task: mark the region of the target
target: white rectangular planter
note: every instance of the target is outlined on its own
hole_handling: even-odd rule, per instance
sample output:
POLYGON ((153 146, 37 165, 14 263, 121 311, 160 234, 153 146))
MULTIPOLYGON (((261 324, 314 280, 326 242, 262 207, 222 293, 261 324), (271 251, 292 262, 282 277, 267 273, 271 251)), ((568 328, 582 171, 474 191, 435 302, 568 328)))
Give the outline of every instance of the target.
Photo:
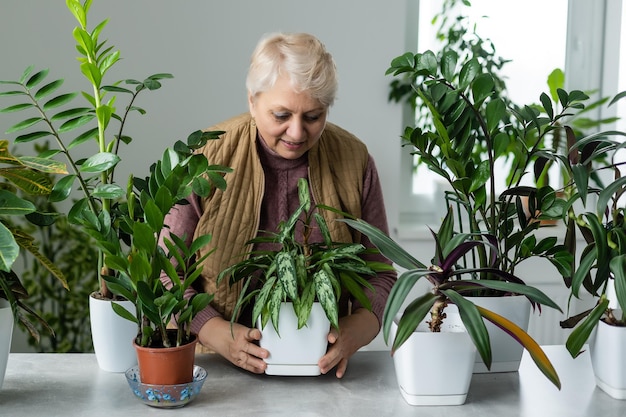
POLYGON ((0 299, 0 390, 2 387, 3 383, 10 351, 14 324, 14 319, 9 302, 3 299, 0 299))
MULTIPOLYGON (((424 321, 409 338, 394 354, 393 359, 396 377, 402 397, 408 404, 425 406, 434 405, 460 405, 465 403, 472 376, 476 349, 465 329, 458 313, 451 312, 455 306, 449 306, 446 310, 447 317, 439 333, 431 333, 424 321)), ((392 325, 391 338, 395 338, 398 318, 392 325)))
MULTIPOLYGON (((523 353, 524 347, 507 333, 495 325, 488 321, 484 320, 486 326, 489 334, 492 352, 492 361, 491 368, 488 370, 479 354, 476 355, 474 370, 475 373, 481 373, 514 372, 518 371, 523 353)), ((531 305, 529 301, 525 296, 518 295, 516 296, 492 297, 469 297, 467 298, 475 304, 498 314, 510 320, 525 331, 528 330, 530 315, 531 305)))
POLYGON ((590 353, 592 365, 596 380, 596 385, 613 398, 622 400, 626 400, 626 358, 623 353, 626 352, 626 327, 620 327, 609 325, 600 320, 590 339, 590 353))
POLYGON ((269 375, 314 376, 322 374, 317 363, 326 352, 327 346, 327 339, 330 328, 330 323, 319 303, 314 303, 309 319, 302 329, 297 330, 297 320, 291 303, 282 303, 279 316, 279 328, 277 333, 270 320, 262 330, 260 320, 257 326, 263 334, 260 342, 261 347, 268 350, 270 354, 266 360, 267 366, 265 373, 269 375))

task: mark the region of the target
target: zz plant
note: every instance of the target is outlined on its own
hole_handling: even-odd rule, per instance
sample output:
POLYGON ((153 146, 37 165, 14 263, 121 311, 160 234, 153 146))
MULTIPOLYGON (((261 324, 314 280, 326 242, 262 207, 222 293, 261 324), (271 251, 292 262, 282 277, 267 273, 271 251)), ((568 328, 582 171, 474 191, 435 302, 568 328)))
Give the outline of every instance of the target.
MULTIPOLYGON (((403 142, 430 169, 450 185, 451 191, 446 196, 448 205, 452 205, 458 218, 458 232, 478 235, 485 233, 495 237, 493 246, 476 246, 476 266, 484 267, 490 265, 513 274, 517 265, 525 259, 535 256, 548 259, 563 276, 570 276, 572 256, 563 245, 557 245, 557 236, 551 236, 538 241, 534 233, 540 226, 540 219, 561 219, 566 211, 566 202, 556 196, 556 190, 549 186, 538 188, 521 184, 522 178, 531 174, 536 179, 542 172, 545 160, 558 160, 566 156, 542 147, 546 135, 560 127, 559 122, 580 107, 588 97, 580 91, 567 92, 559 90, 561 110, 557 112, 546 94, 541 95, 542 110, 529 106, 520 109, 508 107, 496 86, 493 76, 482 68, 477 59, 471 59, 459 66, 457 53, 451 50, 444 53, 440 59, 431 51, 416 54, 408 52, 392 60, 387 73, 408 78, 418 97, 429 110, 433 128, 407 127, 402 136, 403 142), (497 196, 495 185, 497 160, 509 157, 507 150, 512 141, 518 149, 518 158, 506 190, 497 196), (496 263, 491 265, 489 251, 496 253, 496 263), (516 128, 510 131, 511 118, 517 120, 516 128), (486 151, 478 156, 475 151, 477 145, 486 151), (528 210, 522 204, 522 197, 528 197, 528 210)), ((484 271, 480 277, 498 279, 492 274, 484 271)))
POLYGON ((217 280, 229 279, 230 286, 243 280, 243 288, 238 299, 231 322, 235 320, 245 305, 253 300, 252 320, 254 324, 261 316, 261 327, 265 327, 270 320, 277 332, 281 302, 291 301, 298 320, 298 328, 302 328, 307 322, 314 302, 319 301, 332 326, 338 328, 338 300, 345 289, 366 308, 371 309, 371 303, 365 294, 364 288, 374 289, 363 276, 373 275, 380 271, 388 270, 392 267, 385 263, 367 261, 360 257, 369 251, 360 243, 340 243, 332 241, 326 222, 319 210, 336 210, 328 206, 312 204, 307 179, 300 179, 298 183, 299 200, 300 204, 287 220, 281 222, 276 233, 261 234, 248 242, 249 246, 267 242, 276 245, 276 250, 253 250, 241 261, 223 270, 217 280), (323 242, 310 242, 309 238, 313 227, 318 227, 323 237, 323 242))
POLYGON ((131 176, 127 187, 126 204, 121 207, 117 219, 119 226, 130 237, 127 245, 118 239, 110 217, 105 211, 98 217, 84 218, 82 224, 104 254, 106 268, 117 273, 104 276, 110 290, 132 302, 136 308, 135 316, 113 302, 113 309, 121 316, 138 324, 136 343, 141 346, 160 347, 180 346, 192 340, 190 325, 194 316, 212 301, 212 294, 198 293, 188 300, 185 296, 186 291, 201 274, 203 260, 213 252, 209 251, 201 257, 196 256, 199 249, 211 242, 211 235, 200 236, 187 243, 187 237, 171 235, 171 239, 165 239, 163 246, 159 244, 159 235, 165 226, 165 216, 177 204, 186 204, 193 191, 201 197, 213 192, 216 187, 222 189, 226 186, 221 174, 229 172, 228 168, 210 165, 204 155, 194 152, 209 140, 217 140, 222 132, 217 131, 205 132, 197 131, 190 135, 186 144, 178 140, 173 149, 166 149, 161 160, 151 166, 149 177, 141 181, 131 176), (174 318, 177 323, 176 338, 170 341, 167 328, 174 318), (166 286, 160 279, 162 271, 173 284, 166 286))
MULTIPOLYGON (((120 52, 99 37, 109 21, 105 19, 90 30, 88 26, 88 14, 93 0, 66 0, 66 6, 78 23, 73 32, 81 73, 88 83, 90 91, 63 93, 57 93, 64 83, 63 79, 48 80, 49 69, 36 70, 30 65, 18 80, 0 82, 13 88, 0 93, 0 97, 15 99, 15 104, 0 110, 4 113, 25 112, 28 117, 10 127, 6 133, 16 135, 14 142, 18 144, 52 139, 53 147, 39 156, 48 159, 59 156, 65 159, 71 173, 57 180, 50 195, 50 201, 54 203, 61 202, 75 196, 74 191, 82 196, 73 202, 67 214, 71 224, 80 225, 87 219, 91 221, 104 215, 111 218, 111 225, 120 239, 128 241, 129 237, 125 230, 118 229, 118 209, 125 196, 125 183, 118 184, 115 179, 115 169, 121 161, 123 145, 129 144, 133 139, 124 131, 130 116, 135 113, 145 114, 145 110, 137 106, 136 101, 141 94, 160 89, 162 80, 172 78, 171 74, 163 73, 151 75, 142 81, 131 79, 110 83, 106 83, 106 75, 121 58, 120 52), (115 93, 128 98, 125 106, 121 106, 115 93), (78 96, 82 96, 84 104, 75 106, 71 104, 78 96)), ((105 267, 104 252, 99 251, 98 258, 99 296, 106 299, 113 297, 101 276, 111 273, 105 267)))

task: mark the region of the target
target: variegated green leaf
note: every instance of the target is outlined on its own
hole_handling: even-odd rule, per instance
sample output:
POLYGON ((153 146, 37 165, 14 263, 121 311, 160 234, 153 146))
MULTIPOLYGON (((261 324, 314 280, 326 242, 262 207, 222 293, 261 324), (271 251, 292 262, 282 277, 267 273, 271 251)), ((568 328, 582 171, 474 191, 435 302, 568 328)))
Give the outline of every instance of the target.
POLYGON ((288 298, 295 301, 298 297, 296 271, 296 267, 293 256, 288 252, 279 252, 276 257, 277 273, 279 280, 288 298))
POLYGON ((338 329, 338 308, 331 280, 326 271, 322 269, 314 273, 314 280, 315 288, 318 300, 322 306, 332 326, 338 329))

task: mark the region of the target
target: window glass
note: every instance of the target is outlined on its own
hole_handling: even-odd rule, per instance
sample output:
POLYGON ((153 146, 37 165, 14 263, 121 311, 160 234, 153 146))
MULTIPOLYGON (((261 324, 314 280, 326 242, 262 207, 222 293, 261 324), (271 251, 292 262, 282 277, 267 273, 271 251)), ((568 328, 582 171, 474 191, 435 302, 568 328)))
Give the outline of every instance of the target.
MULTIPOLYGON (((567 23, 567 0, 527 0, 523 2, 495 2, 491 0, 471 0, 472 7, 458 6, 454 16, 462 14, 469 17, 470 27, 475 24, 476 32, 482 39, 489 39, 493 42, 497 56, 510 61, 502 67, 500 74, 506 82, 510 99, 519 105, 538 103, 540 94, 548 91, 547 76, 556 68, 564 69, 565 59, 567 23), (549 28, 549 30, 539 30, 539 28, 549 28)), ((428 49, 436 50, 440 49, 435 36, 437 27, 431 23, 432 18, 440 12, 441 2, 431 1, 421 1, 418 40, 418 51, 422 52, 428 49)), ((436 181, 438 176, 422 166, 418 166, 413 183, 413 194, 432 194, 435 190, 436 181)), ((495 185, 497 189, 503 190, 505 174, 502 174, 502 184, 495 185)))

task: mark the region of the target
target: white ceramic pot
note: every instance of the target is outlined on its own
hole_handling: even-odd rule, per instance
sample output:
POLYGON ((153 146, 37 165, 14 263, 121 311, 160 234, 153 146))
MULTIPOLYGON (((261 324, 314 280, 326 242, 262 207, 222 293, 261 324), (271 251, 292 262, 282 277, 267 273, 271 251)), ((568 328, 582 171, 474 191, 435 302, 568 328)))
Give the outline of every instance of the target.
POLYGON ((260 317, 257 326, 263 334, 260 343, 261 347, 268 350, 270 354, 266 360, 267 366, 265 373, 269 375, 316 376, 321 374, 318 364, 319 359, 326 353, 327 345, 327 338, 330 328, 330 323, 319 303, 314 303, 311 313, 306 325, 302 329, 297 330, 297 319, 293 309, 292 303, 282 303, 279 316, 278 334, 269 320, 265 327, 261 329, 260 317))
MULTIPOLYGON (((524 349, 516 340, 507 333, 485 319, 485 324, 489 333, 491 343, 492 355, 492 364, 490 369, 488 370, 477 352, 474 368, 474 373, 483 373, 514 372, 518 371, 524 349)), ((467 297, 473 303, 496 313, 508 319, 513 322, 525 331, 528 330, 531 306, 529 300, 524 296, 506 296, 504 297, 467 297)))
MULTIPOLYGON (((137 334, 137 325, 132 322, 121 317, 115 313, 111 305, 112 301, 98 299, 90 296, 89 300, 92 337, 95 355, 99 366, 102 370, 113 372, 124 372, 137 364, 136 352, 133 346, 133 340, 137 334)), ((128 301, 114 301, 121 305, 134 315, 135 311, 134 305, 128 301)))
POLYGON ((2 388, 10 351, 14 324, 14 320, 10 305, 6 300, 0 298, 0 389, 2 388))
MULTIPOLYGON (((402 397, 410 405, 430 406, 439 405, 460 405, 465 403, 473 372, 476 349, 465 329, 455 306, 451 305, 446 308, 446 317, 440 333, 431 333, 425 321, 421 323, 417 329, 401 347, 394 352, 393 359, 396 377, 402 397)), ((395 338, 399 316, 392 325, 391 340, 395 338)))
MULTIPOLYGON (((626 327, 622 327, 612 326, 600 321, 591 337, 589 346, 592 365, 596 380, 596 385, 613 398, 622 400, 626 400, 626 358, 623 356, 626 351, 626 327)), ((617 314, 621 314, 620 310, 616 310, 617 314)))

